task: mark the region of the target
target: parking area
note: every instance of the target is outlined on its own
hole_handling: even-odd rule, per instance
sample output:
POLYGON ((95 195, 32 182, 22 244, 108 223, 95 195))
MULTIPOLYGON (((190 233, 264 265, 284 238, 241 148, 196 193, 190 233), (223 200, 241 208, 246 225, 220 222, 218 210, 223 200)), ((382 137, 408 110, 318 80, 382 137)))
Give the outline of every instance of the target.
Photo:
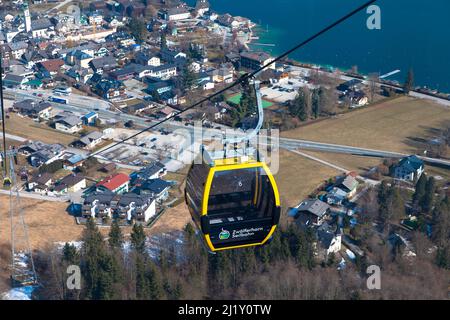
POLYGON ((261 89, 262 97, 266 99, 280 103, 284 103, 293 100, 297 95, 299 88, 305 86, 312 87, 312 85, 302 78, 295 78, 291 79, 275 84, 270 87, 265 87, 261 89))
MULTIPOLYGON (((164 163, 168 171, 176 172, 193 161, 194 153, 201 148, 197 145, 192 143, 190 137, 174 133, 169 135, 158 131, 142 133, 140 136, 132 139, 127 142, 102 154, 106 159, 127 164, 133 166, 143 166, 154 161, 160 161, 164 163)), ((108 131, 107 138, 117 141, 122 140, 138 132, 134 130, 116 128, 108 131)))

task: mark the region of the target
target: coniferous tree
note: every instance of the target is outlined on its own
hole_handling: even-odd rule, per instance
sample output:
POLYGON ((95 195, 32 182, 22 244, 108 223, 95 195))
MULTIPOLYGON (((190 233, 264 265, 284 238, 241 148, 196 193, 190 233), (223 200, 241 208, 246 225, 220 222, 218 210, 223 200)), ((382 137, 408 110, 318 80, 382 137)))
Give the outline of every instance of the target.
POLYGON ((133 18, 128 25, 129 30, 131 34, 136 40, 139 44, 145 41, 148 33, 147 27, 145 22, 142 20, 135 18, 133 18))
POLYGON ((185 93, 193 89, 193 88, 196 84, 198 76, 192 69, 191 66, 192 61, 188 60, 185 65, 182 72, 181 80, 182 87, 181 89, 183 93, 185 93))
POLYGON ((76 248, 74 245, 67 243, 66 243, 63 248, 63 260, 69 264, 70 264, 74 265, 79 264, 79 253, 78 253, 76 248))
POLYGON ((432 230, 432 238, 435 243, 439 246, 443 246, 446 244, 450 243, 450 205, 448 197, 447 197, 438 203, 433 211, 432 222, 433 223, 432 230))
POLYGON ((83 239, 82 256, 83 262, 82 266, 84 270, 85 280, 86 285, 85 294, 86 298, 95 300, 104 299, 113 299, 115 292, 113 285, 115 280, 117 267, 107 250, 103 238, 96 225, 94 219, 88 218, 83 235, 83 239))
POLYGON ((421 207, 425 212, 429 212, 432 208, 434 201, 435 189, 436 191, 435 181, 433 177, 429 177, 425 186, 425 193, 421 199, 419 203, 421 207))
POLYGON ((167 48, 167 40, 166 33, 164 32, 161 33, 160 44, 160 48, 163 49, 167 48))
POLYGON ((157 300, 162 298, 163 294, 162 291, 161 280, 158 273, 156 268, 153 263, 149 260, 148 263, 146 272, 145 277, 149 287, 149 299, 153 300, 157 300))
POLYGON ((300 88, 297 96, 291 103, 289 107, 289 110, 292 115, 298 117, 301 121, 305 121, 309 118, 311 110, 311 94, 307 88, 300 88))
POLYGON ((413 195, 413 199, 414 203, 418 204, 421 200, 425 194, 425 190, 427 182, 427 178, 425 174, 422 174, 417 182, 415 187, 415 191, 413 195))
POLYGON ((111 228, 109 234, 109 244, 111 248, 118 249, 122 248, 122 246, 124 241, 122 232, 117 220, 118 219, 114 219, 111 225, 111 228))
POLYGON ((131 243, 136 252, 140 254, 144 254, 145 250, 145 246, 146 236, 142 225, 136 224, 134 224, 131 235, 131 243))
POLYGON ((135 268, 135 277, 136 299, 141 300, 149 299, 150 295, 150 291, 148 283, 146 276, 146 268, 144 258, 140 254, 136 255, 135 268))

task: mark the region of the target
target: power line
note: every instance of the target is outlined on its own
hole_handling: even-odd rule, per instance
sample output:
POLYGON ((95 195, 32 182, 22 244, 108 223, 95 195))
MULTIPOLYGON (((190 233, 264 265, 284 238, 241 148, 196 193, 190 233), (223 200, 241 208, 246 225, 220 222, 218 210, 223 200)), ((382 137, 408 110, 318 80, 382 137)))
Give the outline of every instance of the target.
POLYGON ((247 81, 268 67, 283 59, 289 55, 307 44, 328 31, 347 20, 378 0, 371 0, 353 10, 349 13, 305 40, 282 54, 263 66, 252 72, 244 75, 228 86, 218 91, 186 108, 163 120, 144 129, 106 148, 90 154, 85 158, 88 159, 118 146, 119 145, 124 143, 168 121, 173 119, 181 114, 194 108, 222 94, 232 88, 247 81))
POLYGON ((5 116, 5 112, 3 94, 3 54, 0 53, 0 85, 1 83, 0 89, 0 93, 1 113, 2 124, 3 144, 3 148, 2 165, 4 167, 5 179, 6 177, 6 168, 7 164, 6 163, 7 155, 6 134, 5 116))

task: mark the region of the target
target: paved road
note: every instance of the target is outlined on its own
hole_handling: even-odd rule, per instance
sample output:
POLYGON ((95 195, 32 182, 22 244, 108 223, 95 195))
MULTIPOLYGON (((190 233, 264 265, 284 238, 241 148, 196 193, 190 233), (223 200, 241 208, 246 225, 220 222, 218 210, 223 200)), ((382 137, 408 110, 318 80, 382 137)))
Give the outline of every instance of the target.
MULTIPOLYGON (((62 104, 54 104, 56 109, 70 111, 84 114, 89 111, 95 110, 102 119, 115 119, 118 121, 127 121, 132 120, 137 126, 147 127, 158 122, 150 120, 140 117, 123 113, 114 112, 108 109, 109 103, 102 100, 90 97, 79 96, 72 94, 69 98, 70 104, 66 105, 62 104)), ((280 138, 279 142, 281 147, 288 150, 299 149, 327 152, 341 153, 362 156, 366 156, 384 158, 400 158, 406 156, 406 154, 396 152, 356 147, 335 144, 323 143, 298 139, 280 138)), ((169 121, 160 126, 170 131, 184 131, 185 134, 194 135, 194 126, 186 126, 182 123, 174 121, 169 121)), ((427 163, 446 167, 450 167, 450 161, 420 156, 420 158, 427 163)), ((222 130, 214 129, 202 128, 203 139, 208 139, 214 137, 222 136, 222 130)), ((31 92, 20 90, 15 93, 19 97, 38 100, 43 99, 32 95, 32 90, 31 92)), ((222 125, 221 127, 237 136, 245 134, 240 130, 233 130, 222 125)))
MULTIPOLYGON (((6 138, 10 140, 18 141, 19 142, 23 142, 27 141, 27 139, 22 137, 20 137, 16 135, 11 135, 13 134, 6 133, 6 138)), ((0 137, 2 140, 3 136, 3 133, 0 133, 0 137)))
POLYGON ((74 0, 66 0, 58 4, 54 7, 48 10, 47 9, 47 13, 51 12, 51 11, 55 10, 55 11, 64 6, 67 4, 68 4, 74 0))
MULTIPOLYGON (((70 199, 66 196, 60 197, 46 196, 34 193, 20 191, 19 193, 21 198, 27 198, 31 199, 48 201, 55 202, 66 202, 70 199)), ((0 194, 5 195, 10 195, 10 191, 6 190, 1 190, 0 188, 0 194)))
MULTIPOLYGON (((308 150, 328 152, 349 154, 353 155, 374 157, 385 158, 401 158, 407 156, 407 154, 381 150, 373 149, 361 148, 349 146, 316 142, 301 140, 284 138, 280 138, 280 147, 290 150, 300 149, 304 149, 308 150)), ((449 167, 450 169, 450 161, 448 160, 432 158, 429 157, 417 156, 427 163, 440 166, 449 167)))

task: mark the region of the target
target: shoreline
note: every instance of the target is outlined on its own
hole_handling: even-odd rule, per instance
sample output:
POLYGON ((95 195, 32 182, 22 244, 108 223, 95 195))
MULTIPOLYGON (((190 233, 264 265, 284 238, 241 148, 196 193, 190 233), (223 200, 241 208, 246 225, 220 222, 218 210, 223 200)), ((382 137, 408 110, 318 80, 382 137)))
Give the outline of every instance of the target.
MULTIPOLYGON (((370 72, 362 72, 352 73, 350 68, 344 67, 339 67, 329 64, 322 64, 309 61, 303 61, 296 59, 287 58, 288 64, 311 69, 318 69, 332 73, 333 72, 338 71, 346 75, 353 76, 360 79, 367 79, 370 72)), ((245 46, 251 50, 256 51, 262 51, 276 57, 271 50, 266 49, 276 47, 276 43, 272 46, 255 44, 254 40, 258 41, 261 40, 261 32, 271 32, 269 31, 265 31, 263 26, 252 21, 252 26, 250 29, 250 34, 249 41, 245 43, 245 46)), ((443 92, 423 84, 422 86, 416 86, 413 91, 423 94, 450 101, 450 92, 443 92)), ((402 83, 397 80, 392 80, 380 79, 380 83, 398 87, 402 87, 402 83)))

